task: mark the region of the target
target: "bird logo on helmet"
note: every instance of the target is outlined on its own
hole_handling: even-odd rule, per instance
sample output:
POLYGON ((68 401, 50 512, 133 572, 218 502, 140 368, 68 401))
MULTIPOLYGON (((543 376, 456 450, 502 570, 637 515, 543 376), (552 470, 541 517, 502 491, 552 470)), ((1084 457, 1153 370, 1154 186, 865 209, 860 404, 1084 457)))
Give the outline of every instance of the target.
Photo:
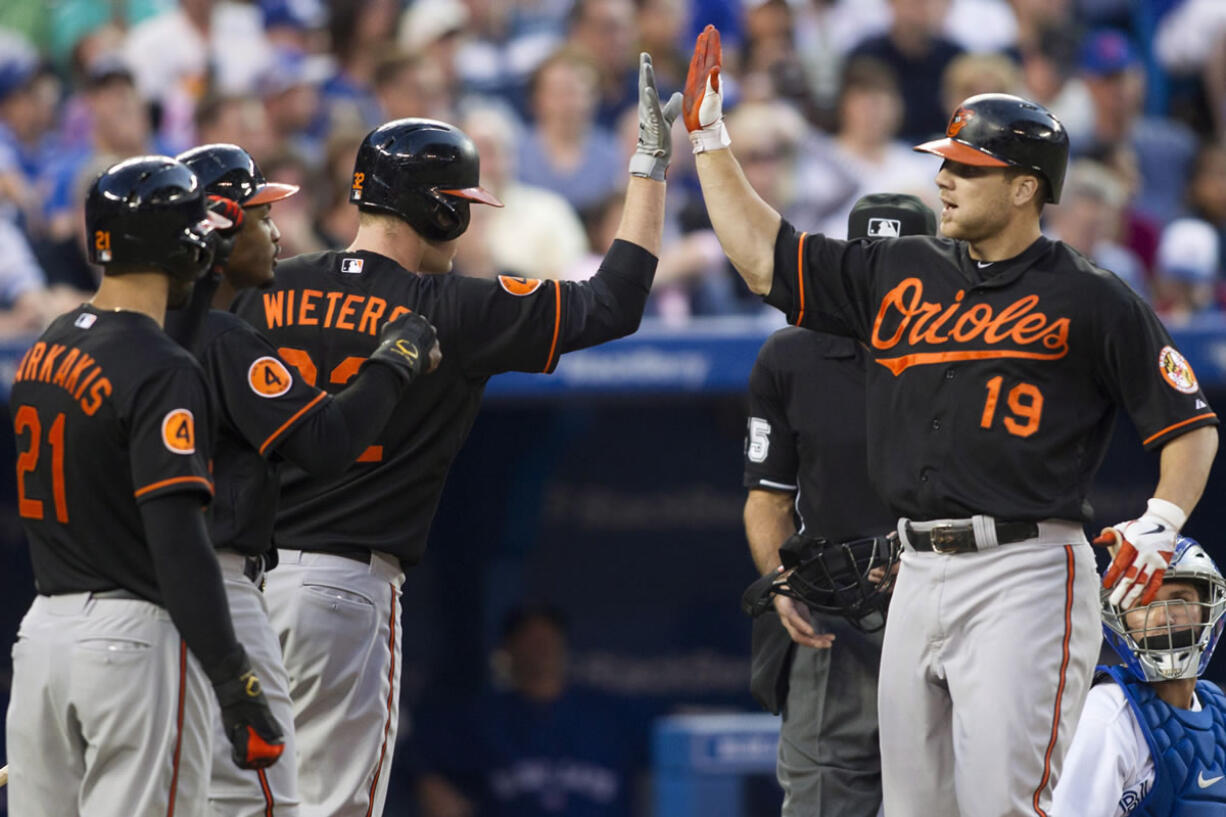
POLYGON ((430 242, 456 239, 467 230, 470 219, 469 204, 474 202, 499 207, 504 206, 494 195, 479 185, 479 156, 471 139, 456 127, 437 120, 411 118, 392 121, 372 130, 363 140, 356 157, 349 201, 365 212, 381 212, 397 216, 430 242))
POLYGON ((1104 636, 1122 660, 1127 671, 1138 680, 1149 682, 1200 677, 1205 671, 1226 623, 1226 582, 1213 560, 1199 543, 1187 537, 1177 539, 1174 555, 1165 573, 1163 583, 1187 582, 1197 589, 1197 600, 1172 598, 1125 610, 1110 602, 1110 589, 1103 588, 1101 597, 1104 636))
POLYGON ((1059 203, 1069 155, 1069 139, 1064 126, 1053 114, 1041 105, 1013 95, 992 93, 970 97, 962 102, 951 118, 945 137, 915 146, 914 150, 938 155, 955 162, 982 167, 1018 167, 1033 171, 1046 182, 1046 202, 1059 203))
POLYGON ((95 179, 87 195, 85 211, 89 258, 92 263, 103 265, 107 274, 116 274, 130 268, 158 268, 179 280, 194 280, 210 266, 212 253, 208 237, 213 230, 230 226, 230 222, 208 211, 204 192, 196 176, 185 164, 167 156, 139 156, 113 165, 95 179))

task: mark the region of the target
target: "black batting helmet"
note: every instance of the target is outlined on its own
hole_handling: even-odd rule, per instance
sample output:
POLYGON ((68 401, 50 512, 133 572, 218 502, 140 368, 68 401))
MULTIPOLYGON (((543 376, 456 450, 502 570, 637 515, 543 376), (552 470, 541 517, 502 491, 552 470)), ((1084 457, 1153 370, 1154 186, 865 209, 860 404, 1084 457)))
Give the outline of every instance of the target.
POLYGON ((503 203, 479 185, 479 157, 473 142, 458 128, 437 120, 410 118, 389 122, 369 132, 359 148, 348 200, 363 210, 389 213, 398 216, 428 240, 443 241, 455 239, 467 229, 470 217, 469 202, 475 202, 501 207, 503 203))
POLYGON ((765 575, 749 586, 742 597, 742 610, 754 618, 769 609, 773 594, 785 595, 801 601, 813 611, 841 616, 858 629, 871 633, 883 627, 900 550, 898 535, 893 532, 886 535, 835 542, 794 534, 779 548, 783 570, 765 575))
POLYGON ((91 184, 85 207, 89 260, 96 264, 159 268, 176 278, 193 280, 209 267, 212 255, 207 237, 216 226, 229 226, 229 222, 207 212, 205 195, 196 176, 186 165, 168 156, 142 156, 126 160, 108 168, 91 184))
POLYGON ((979 166, 1018 167, 1033 171, 1046 181, 1049 202, 1058 203, 1062 188, 1069 154, 1069 140, 1064 126, 1050 111, 1038 104, 1013 95, 995 93, 978 95, 966 99, 953 114, 946 131, 946 137, 916 146, 913 150, 932 153, 960 163, 979 166))
POLYGON ((179 154, 176 158, 188 166, 197 176, 206 193, 221 196, 236 202, 244 207, 252 207, 281 200, 298 192, 299 186, 268 182, 252 157, 242 148, 233 144, 217 143, 197 147, 179 154))

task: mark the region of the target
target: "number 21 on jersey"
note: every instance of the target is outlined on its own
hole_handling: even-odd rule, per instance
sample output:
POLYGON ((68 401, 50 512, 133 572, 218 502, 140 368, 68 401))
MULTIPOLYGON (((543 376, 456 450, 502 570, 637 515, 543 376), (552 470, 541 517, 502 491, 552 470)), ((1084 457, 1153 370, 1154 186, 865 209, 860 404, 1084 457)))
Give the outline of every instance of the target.
MULTIPOLYGON (((23 518, 44 519, 44 504, 42 500, 29 498, 26 493, 26 476, 37 469, 42 458, 42 423, 37 410, 31 405, 21 405, 14 416, 14 429, 19 439, 28 432, 30 441, 26 449, 19 452, 16 467, 19 515, 23 518)), ((64 455, 65 413, 57 413, 47 432, 49 451, 53 500, 56 520, 63 525, 69 521, 66 497, 64 474, 64 455)))
MULTIPOLYGON (((1021 381, 1009 389, 1005 397, 1007 412, 1003 412, 1003 425, 1006 431, 1012 435, 1025 438, 1034 434, 1039 428, 1043 409, 1044 399, 1041 391, 1035 384, 1021 381)), ((995 421, 1004 380, 1003 376, 998 375, 989 379, 986 384, 987 392, 979 426, 985 429, 991 429, 995 421)))

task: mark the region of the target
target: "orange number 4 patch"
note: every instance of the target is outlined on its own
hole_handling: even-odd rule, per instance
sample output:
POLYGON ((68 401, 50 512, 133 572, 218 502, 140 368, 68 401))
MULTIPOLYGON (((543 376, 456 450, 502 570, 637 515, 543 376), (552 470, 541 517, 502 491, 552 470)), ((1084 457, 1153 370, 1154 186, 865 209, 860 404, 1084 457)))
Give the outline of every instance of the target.
POLYGON ((187 455, 195 452, 194 417, 189 409, 173 409, 164 416, 161 429, 163 442, 167 449, 173 453, 187 455))

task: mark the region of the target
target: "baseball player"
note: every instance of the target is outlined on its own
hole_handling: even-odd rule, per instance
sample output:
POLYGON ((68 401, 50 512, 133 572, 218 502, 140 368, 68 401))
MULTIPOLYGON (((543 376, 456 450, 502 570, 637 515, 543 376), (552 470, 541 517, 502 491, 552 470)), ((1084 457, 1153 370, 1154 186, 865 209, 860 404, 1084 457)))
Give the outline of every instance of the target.
MULTIPOLYGON (((774 333, 763 346, 749 377, 750 412, 745 449, 744 485, 749 489, 744 512, 746 534, 756 566, 763 575, 774 574, 781 565, 779 547, 794 533, 836 541, 870 536, 893 528, 895 520, 869 484, 865 446, 865 380, 868 358, 866 349, 851 338, 787 327, 774 333)), ((774 596, 776 615, 768 614, 755 619, 753 653, 757 695, 769 711, 783 714, 776 773, 784 792, 783 817, 833 815, 875 817, 881 804, 876 695, 882 633, 865 631, 837 616, 819 615, 787 595, 774 596)), ((873 194, 859 199, 849 215, 848 237, 855 239, 884 235, 934 235, 936 215, 913 195, 873 194)))
POLYGON ((437 372, 421 382, 354 466, 338 477, 320 479, 290 465, 282 470, 282 490, 274 537, 282 559, 266 586, 271 618, 279 635, 291 681, 304 815, 378 815, 382 811, 397 729, 400 665, 399 593, 404 569, 420 560, 448 468, 469 431, 488 377, 508 370, 553 372, 561 354, 628 334, 637 328, 652 280, 661 239, 666 170, 670 156, 669 125, 680 109, 680 94, 661 109, 648 58, 640 71, 640 139, 634 155, 621 228, 598 273, 587 282, 571 283, 502 276, 491 280, 447 276, 457 240, 467 229, 471 204, 501 205, 479 182, 479 159, 472 141, 454 126, 427 119, 395 120, 371 131, 358 150, 350 195, 362 221, 348 250, 301 256, 280 264, 273 287, 240 297, 235 310, 269 337, 283 359, 295 365, 301 378, 333 392, 376 346, 375 325, 414 309, 431 316, 445 357, 437 372))
MULTIPOLYGON (((248 323, 226 311, 238 291, 272 284, 279 234, 270 214, 272 203, 294 194, 298 187, 268 182, 248 153, 236 145, 216 144, 198 147, 176 157, 194 171, 206 193, 219 197, 236 225, 230 249, 192 349, 203 368, 219 413, 213 460, 216 489, 210 532, 222 568, 233 624, 264 684, 265 694, 279 723, 292 724, 289 683, 261 589, 265 571, 276 565, 272 534, 278 495, 277 473, 282 461, 291 462, 308 473, 327 477, 343 472, 375 439, 411 382, 440 356, 433 328, 423 316, 411 312, 381 326, 381 343, 338 395, 331 396, 295 376, 270 343, 248 323)), ((298 790, 292 725, 285 728, 285 740, 292 759, 267 770, 243 771, 225 759, 215 739, 210 797, 215 813, 230 817, 297 814, 298 790)), ((177 315, 189 327, 193 316, 177 315)))
POLYGON ((1226 813, 1226 697, 1216 684, 1197 679, 1204 673, 1222 632, 1226 610, 1226 581, 1206 551, 1196 541, 1181 536, 1153 603, 1125 610, 1103 593, 1103 631, 1124 665, 1101 668, 1079 720, 1054 797, 1052 813, 1064 817, 1125 817, 1130 814, 1151 817, 1205 817, 1226 813))
POLYGON ((90 260, 105 269, 95 298, 54 321, 20 361, 10 400, 18 451, 17 474, 18 508, 29 540, 38 594, 22 623, 13 651, 14 677, 5 730, 10 764, 9 806, 14 817, 37 815, 204 815, 211 758, 209 744, 215 693, 232 762, 250 770, 273 764, 283 751, 281 732, 260 689, 260 680, 234 633, 202 510, 214 492, 207 456, 213 436, 206 383, 196 362, 160 329, 167 304, 181 303, 210 259, 206 202, 196 178, 186 166, 170 157, 148 156, 123 161, 101 174, 88 193, 86 213, 90 260))
POLYGON ((1201 495, 1217 444, 1216 422, 1193 373, 1150 308, 1121 281, 1038 229, 1042 205, 1059 199, 1069 146, 1063 126, 1043 107, 1011 95, 991 94, 968 98, 953 114, 945 137, 919 147, 945 158, 936 177, 944 238, 913 236, 879 242, 846 242, 798 232, 752 191, 731 152, 721 113, 719 33, 709 28, 699 37, 686 87, 685 117, 709 214, 726 253, 749 286, 799 326, 849 335, 867 344, 871 361, 866 381, 869 472, 879 493, 896 515, 904 551, 884 637, 879 692, 884 809, 889 816, 1047 814, 1062 759, 1090 682, 1100 640, 1095 565, 1082 525, 1092 514, 1084 496, 1107 446, 1117 406, 1128 412, 1148 450, 1161 450, 1160 480, 1143 516, 1111 532, 1124 540, 1106 577, 1117 603, 1148 602, 1173 551, 1174 537, 1201 495))

